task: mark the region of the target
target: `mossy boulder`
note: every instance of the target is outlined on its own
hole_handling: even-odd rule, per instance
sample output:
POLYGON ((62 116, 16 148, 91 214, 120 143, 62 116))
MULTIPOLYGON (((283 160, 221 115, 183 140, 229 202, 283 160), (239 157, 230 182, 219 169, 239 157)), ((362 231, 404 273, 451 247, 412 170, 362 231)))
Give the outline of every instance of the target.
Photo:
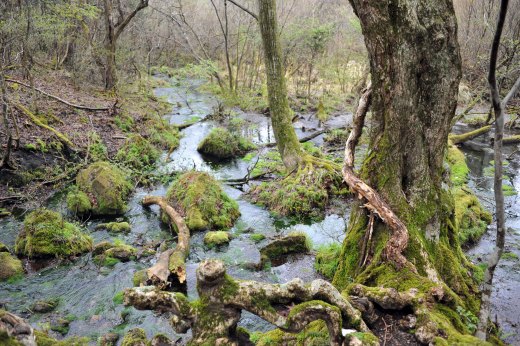
POLYGON ((231 158, 243 155, 249 151, 256 149, 256 146, 251 142, 245 138, 231 132, 224 128, 214 128, 202 141, 199 145, 197 150, 206 155, 221 159, 231 158))
POLYGON ((119 150, 116 155, 116 159, 120 162, 131 167, 132 168, 139 171, 143 171, 150 170, 159 157, 160 153, 155 146, 154 146, 145 138, 138 134, 133 134, 126 139, 125 143, 119 150))
POLYGON ((65 221, 59 213, 45 209, 38 209, 28 214, 24 221, 24 226, 17 238, 15 248, 16 253, 23 256, 34 257, 65 257, 73 255, 78 255, 92 250, 92 239, 81 231, 76 225, 65 221))
POLYGON ((231 239, 230 240, 230 235, 228 232, 222 231, 210 231, 205 234, 204 239, 204 244, 209 247, 211 248, 229 243, 231 239))
POLYGON ((95 263, 102 266, 111 267, 120 262, 127 262, 136 258, 137 254, 137 250, 133 247, 124 243, 120 240, 116 240, 113 244, 107 241, 100 242, 94 246, 93 254, 95 263))
POLYGON ((261 259, 262 265, 270 261, 277 261, 290 254, 301 253, 307 253, 311 248, 310 242, 305 234, 300 232, 294 232, 282 237, 274 240, 264 247, 260 249, 261 259))
POLYGON ((125 233, 130 232, 131 228, 131 225, 127 222, 110 222, 108 223, 104 223, 100 224, 95 227, 96 230, 106 229, 108 231, 112 233, 125 233))
MULTIPOLYGON (((185 218, 187 226, 190 230, 195 231, 210 229, 223 230, 232 227, 235 221, 239 216, 238 204, 225 193, 218 182, 207 173, 191 171, 184 174, 174 181, 168 190, 166 195, 168 202, 178 210, 185 218)), ((168 222, 166 216, 164 216, 163 221, 168 222)))
POLYGON ((140 328, 136 328, 129 330, 125 335, 122 341, 121 346, 146 346, 148 345, 148 341, 146 337, 146 334, 144 330, 140 328))
POLYGON ((126 174, 122 170, 107 162, 96 162, 87 167, 79 173, 76 179, 76 188, 69 192, 67 199, 68 208, 73 212, 80 214, 84 214, 90 212, 95 215, 115 215, 124 213, 126 210, 126 200, 132 189, 131 185, 126 174))
POLYGON ((59 299, 49 299, 47 300, 41 300, 36 302, 32 305, 31 310, 38 313, 47 313, 52 311, 57 307, 59 303, 59 299))
POLYGON ((15 277, 23 275, 24 271, 23 266, 21 261, 7 252, 0 252, 0 281, 4 281, 15 277))

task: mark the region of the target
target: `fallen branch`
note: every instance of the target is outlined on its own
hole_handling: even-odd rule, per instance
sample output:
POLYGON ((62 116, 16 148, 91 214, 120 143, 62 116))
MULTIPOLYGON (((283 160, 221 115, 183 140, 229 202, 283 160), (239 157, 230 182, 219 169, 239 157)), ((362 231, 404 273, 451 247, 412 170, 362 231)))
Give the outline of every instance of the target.
POLYGON ((415 269, 402 254, 407 246, 409 236, 407 228, 378 193, 358 177, 353 170, 355 149, 361 135, 366 115, 370 104, 371 89, 370 83, 360 100, 354 118, 354 126, 345 145, 345 156, 343 169, 342 171, 344 180, 353 192, 357 193, 358 196, 367 200, 364 206, 371 212, 378 216, 384 223, 386 223, 392 232, 391 236, 385 247, 384 254, 387 258, 395 262, 398 267, 402 267, 408 264, 415 269))
POLYGON ((503 145, 510 145, 520 143, 520 135, 514 135, 509 137, 503 138, 503 145))
MULTIPOLYGON (((309 141, 317 137, 322 134, 329 132, 332 129, 324 129, 315 132, 305 137, 303 137, 300 139, 299 140, 300 143, 304 143, 309 141)), ((268 143, 260 145, 258 146, 261 148, 267 148, 274 147, 278 144, 275 142, 273 143, 268 143)))
POLYGON ((29 88, 33 89, 43 94, 44 95, 74 108, 85 110, 96 111, 110 111, 114 109, 117 102, 117 100, 112 107, 91 107, 74 104, 63 99, 59 97, 48 93, 36 87, 31 87, 30 85, 20 81, 12 79, 6 79, 8 78, 4 79, 8 82, 18 84, 23 86, 29 88))
POLYGON ((462 143, 475 138, 483 134, 488 133, 491 129, 491 125, 487 125, 473 131, 467 132, 468 133, 459 134, 455 135, 455 134, 450 135, 449 138, 452 142, 453 144, 457 144, 462 143))
POLYGON ((29 117, 32 122, 38 126, 48 130, 55 134, 58 138, 70 148, 74 148, 74 144, 70 141, 68 137, 62 133, 58 131, 52 127, 45 124, 39 119, 27 108, 21 104, 15 102, 14 106, 20 111, 28 117, 29 117))
POLYGON ((147 270, 148 279, 147 283, 163 288, 170 287, 175 284, 185 285, 186 277, 185 260, 189 253, 190 232, 183 218, 174 208, 170 206, 164 198, 155 196, 147 196, 143 198, 142 203, 145 207, 154 204, 159 205, 162 211, 167 214, 171 221, 173 227, 177 230, 178 238, 176 248, 165 251, 161 254, 157 263, 147 270))
POLYGON ((191 304, 183 294, 160 291, 154 287, 142 287, 125 290, 125 303, 141 310, 152 310, 160 312, 171 312, 174 316, 170 321, 177 332, 185 333, 191 327, 193 337, 189 344, 200 345, 210 340, 215 340, 215 344, 237 344, 237 326, 242 310, 248 311, 273 324, 285 332, 294 333, 301 332, 311 321, 324 320, 329 331, 330 344, 338 346, 343 344, 342 328, 352 328, 362 332, 370 332, 362 319, 360 311, 354 308, 348 300, 344 298, 336 288, 324 280, 315 280, 306 285, 301 279, 294 279, 285 284, 280 285, 251 281, 237 281, 227 275, 224 264, 217 260, 207 260, 202 262, 197 270, 197 290, 201 301, 210 304, 191 304))

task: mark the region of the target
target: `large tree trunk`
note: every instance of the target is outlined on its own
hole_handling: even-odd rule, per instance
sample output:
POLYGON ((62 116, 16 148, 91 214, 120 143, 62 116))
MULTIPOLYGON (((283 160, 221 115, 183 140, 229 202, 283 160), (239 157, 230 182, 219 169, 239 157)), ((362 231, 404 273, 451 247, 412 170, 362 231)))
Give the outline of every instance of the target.
POLYGON ((274 133, 278 148, 284 164, 288 170, 292 171, 300 164, 302 155, 300 145, 292 124, 292 113, 289 107, 287 93, 287 88, 285 79, 276 13, 276 0, 258 0, 259 12, 258 19, 263 43, 265 64, 267 76, 267 84, 269 105, 271 114, 274 133))
MULTIPOLYGON (((455 114, 458 87, 461 74, 461 63, 457 38, 457 26, 452 2, 444 0, 423 0, 375 1, 349 0, 360 20, 369 56, 373 91, 369 150, 360 172, 360 178, 376 191, 405 225, 409 238, 402 255, 415 266, 401 266, 386 255, 387 241, 394 242, 392 228, 379 218, 369 222, 371 209, 359 202, 353 209, 347 236, 344 243, 339 267, 334 279, 335 286, 346 287, 351 280, 370 286, 383 286, 405 291, 412 287, 424 293, 438 286, 451 300, 451 309, 455 310, 457 304, 476 314, 479 304, 476 295, 476 284, 468 275, 468 263, 461 251, 453 221, 454 210, 453 200, 443 179, 443 162, 452 120, 455 114), (368 227, 372 237, 364 237, 368 227), (366 248, 366 254, 361 254, 359 248, 366 248), (464 296, 464 302, 458 296, 464 296)), ((421 342, 430 342, 437 333, 427 336, 418 330, 441 328, 443 317, 436 318, 430 310, 417 330, 421 342)), ((456 330, 462 335, 468 330, 456 330)))

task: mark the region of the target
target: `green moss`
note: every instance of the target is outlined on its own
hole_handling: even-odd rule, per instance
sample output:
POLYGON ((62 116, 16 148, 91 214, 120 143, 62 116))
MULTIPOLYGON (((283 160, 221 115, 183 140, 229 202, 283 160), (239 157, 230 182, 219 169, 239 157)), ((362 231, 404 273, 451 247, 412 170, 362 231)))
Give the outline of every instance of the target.
POLYGON ((113 233, 123 233, 130 232, 131 228, 130 224, 127 222, 110 222, 108 223, 103 223, 96 226, 96 229, 105 229, 113 233))
POLYGON ((142 270, 136 271, 133 276, 132 282, 134 287, 138 287, 147 282, 148 277, 145 269, 142 270))
POLYGON ((93 254, 99 254, 93 259, 97 264, 108 267, 112 267, 116 264, 120 262, 127 262, 131 260, 135 260, 137 254, 137 250, 133 247, 129 245, 125 244, 121 240, 116 239, 113 244, 106 242, 97 244, 93 254))
POLYGON ((513 186, 504 184, 503 186, 502 184, 502 191, 503 189, 504 196, 513 196, 517 195, 517 193, 513 186))
POLYGON ((187 172, 181 176, 171 184, 166 196, 170 204, 178 209, 186 219, 186 223, 189 229, 193 231, 208 229, 214 229, 223 230, 231 227, 240 214, 238 209, 238 205, 235 201, 228 197, 222 189, 217 181, 207 173, 197 172, 187 172))
POLYGON ((506 260, 510 260, 515 261, 519 259, 519 257, 516 253, 510 252, 504 252, 501 257, 501 259, 506 260))
POLYGON ((249 151, 256 149, 256 146, 248 140, 242 137, 232 133, 228 130, 224 128, 214 128, 201 142, 198 146, 198 151, 204 154, 222 159, 230 158, 243 155, 249 151))
POLYGON ((136 328, 129 330, 125 335, 122 341, 121 346, 145 346, 148 344, 148 340, 147 340, 145 331, 143 329, 139 328, 136 328))
MULTIPOLYGON (((254 202, 267 207, 270 210, 281 215, 290 215, 300 217, 322 217, 324 210, 332 196, 344 195, 348 193, 347 187, 343 182, 339 166, 332 162, 327 160, 318 158, 310 155, 306 155, 304 161, 296 171, 291 173, 285 177, 262 183, 251 188, 248 194, 249 198, 254 202)), ((266 170, 273 169, 265 165, 266 170)))
POLYGON ((96 215, 114 215, 126 212, 126 200, 132 189, 132 187, 126 175, 122 170, 107 162, 97 162, 92 164, 85 169, 80 171, 76 179, 76 183, 77 189, 72 191, 67 198, 67 202, 71 202, 68 206, 71 211, 78 212, 82 212, 86 209, 90 209, 90 212, 96 215), (85 196, 87 196, 91 204, 91 209, 85 201, 85 196), (80 200, 80 204, 75 202, 80 200))
POLYGON ((210 231, 205 234, 204 239, 204 244, 209 247, 211 248, 222 245, 227 244, 230 242, 230 236, 228 232, 222 231, 210 231))
POLYGON ((124 291, 118 291, 114 296, 112 300, 115 305, 119 305, 123 304, 124 298, 124 291))
POLYGON ((7 252, 0 252, 0 281, 4 281, 23 275, 24 271, 23 266, 21 261, 7 252))
POLYGON ((324 135, 324 140, 325 142, 330 145, 339 145, 344 146, 349 135, 349 131, 345 129, 334 129, 324 135))
POLYGON ((80 338, 78 337, 74 337, 61 340, 57 340, 52 338, 45 333, 41 331, 35 330, 34 333, 36 337, 36 342, 38 346, 88 346, 89 343, 89 339, 85 337, 80 338))
POLYGON ((465 157, 463 153, 457 147, 453 145, 449 145, 446 158, 450 166, 450 174, 451 180, 455 186, 460 186, 466 183, 469 172, 469 169, 465 161, 465 157))
POLYGON ((250 239, 256 243, 258 243, 265 239, 265 236, 263 234, 255 233, 250 235, 250 239))
POLYGON ((270 243, 261 249, 260 251, 263 263, 294 253, 304 253, 309 252, 311 248, 310 243, 306 234, 302 232, 293 232, 286 236, 275 240, 270 243))
POLYGON ((317 272, 321 274, 329 280, 332 280, 336 271, 338 267, 340 258, 341 250, 341 244, 337 243, 330 243, 332 244, 319 246, 316 253, 314 266, 317 272))
POLYGON ((68 194, 66 200, 68 208, 75 214, 86 214, 92 210, 92 205, 89 198, 86 193, 80 191, 75 185, 68 194))
POLYGON ((119 150, 116 155, 116 159, 120 162, 138 171, 147 171, 152 169, 160 154, 158 150, 147 140, 138 134, 133 134, 128 137, 124 145, 119 150))
POLYGON ((68 222, 64 221, 61 215, 55 212, 45 209, 40 209, 32 212, 26 216, 24 223, 24 228, 17 238, 15 248, 16 253, 24 256, 35 257, 48 257, 52 256, 61 257, 65 257, 80 254, 92 250, 92 239, 80 231, 78 227, 68 222))

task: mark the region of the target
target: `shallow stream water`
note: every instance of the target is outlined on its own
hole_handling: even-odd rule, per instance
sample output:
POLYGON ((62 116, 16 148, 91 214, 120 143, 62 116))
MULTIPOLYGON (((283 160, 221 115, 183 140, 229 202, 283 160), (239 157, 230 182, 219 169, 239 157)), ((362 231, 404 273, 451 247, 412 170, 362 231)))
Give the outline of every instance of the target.
MULTIPOLYGON (((0 284, 0 305, 28 319, 36 328, 47 329, 50 321, 67 316, 72 320, 67 336, 89 336, 94 344, 99 336, 112 331, 122 333, 132 328, 142 327, 149 338, 160 332, 182 343, 190 336, 174 334, 166 319, 147 311, 138 311, 113 302, 114 295, 125 288, 132 287, 132 277, 135 271, 151 266, 157 260, 154 256, 116 265, 112 268, 100 268, 93 263, 90 254, 71 262, 50 262, 41 270, 33 263, 25 262, 29 272, 20 282, 0 284), (45 314, 32 313, 31 307, 35 301, 59 298, 59 304, 54 312, 45 314)), ((227 193, 238 202, 241 216, 230 231, 234 237, 228 246, 213 250, 207 249, 203 244, 203 233, 192 234, 190 255, 187 260, 188 299, 196 299, 195 271, 200 261, 207 258, 219 258, 225 262, 229 273, 235 278, 282 283, 298 276, 307 282, 319 277, 313 268, 314 254, 291 256, 286 263, 259 271, 248 270, 248 264, 260 262, 259 248, 267 244, 270 238, 294 230, 306 232, 315 246, 343 240, 349 213, 348 203, 339 202, 322 221, 305 223, 275 216, 242 198, 242 190, 224 185, 227 193), (257 244, 249 238, 253 232, 266 235, 266 239, 257 244)), ((197 152, 197 145, 217 123, 207 120, 183 129, 179 147, 172 154, 163 153, 157 172, 165 174, 192 169, 209 172, 218 179, 243 178, 252 163, 239 159, 222 162, 212 162, 197 152)), ((172 244, 174 240, 168 229, 159 222, 159 207, 145 208, 139 203, 146 194, 162 195, 166 193, 167 186, 159 185, 152 188, 138 188, 129 200, 129 207, 123 218, 133 226, 131 232, 117 237, 139 249, 150 243, 172 244)), ((182 124, 204 119, 217 103, 215 97, 197 90, 203 82, 195 80, 169 80, 171 86, 155 89, 156 95, 167 99, 172 105, 172 113, 166 116, 172 124, 182 124)), ((501 261, 496 276, 497 285, 493 297, 493 311, 506 334, 518 328, 520 321, 520 291, 515 288, 520 282, 520 261, 512 259, 501 261)), ((486 137, 463 146, 471 169, 471 187, 475 189, 486 206, 492 207, 492 179, 484 173, 492 157, 486 137)), ((268 143, 274 140, 269 118, 259 114, 245 113, 235 110, 235 116, 243 119, 242 132, 256 143, 268 143)), ((508 250, 520 256, 520 209, 517 196, 507 197, 508 213, 508 250)), ((23 215, 0 219, 0 241, 13 248, 17 234, 22 226, 23 215)), ((469 256, 476 262, 492 249, 493 231, 491 226, 489 231, 477 245, 468 251, 469 256)), ((297 133, 301 138, 320 128, 315 118, 304 114, 295 124, 297 133)), ((254 315, 244 312, 240 324, 250 330, 266 331, 274 327, 254 315)), ((83 223, 95 242, 116 238, 105 231, 96 231, 94 226, 107 220, 93 219, 83 223)), ((508 167, 508 176, 516 189, 520 189, 520 178, 517 174, 520 160, 517 154, 508 167)), ((67 215, 63 193, 59 193, 51 199, 48 207, 67 215)), ((332 118, 327 125, 333 127, 344 126, 351 122, 351 114, 344 114, 332 118)), ((519 335, 509 335, 507 341, 520 343, 519 335)), ((312 140, 319 146, 322 142, 322 135, 312 140)), ((51 331, 52 335, 58 338, 63 336, 51 331)), ((458 126, 457 131, 466 130, 458 126)))

